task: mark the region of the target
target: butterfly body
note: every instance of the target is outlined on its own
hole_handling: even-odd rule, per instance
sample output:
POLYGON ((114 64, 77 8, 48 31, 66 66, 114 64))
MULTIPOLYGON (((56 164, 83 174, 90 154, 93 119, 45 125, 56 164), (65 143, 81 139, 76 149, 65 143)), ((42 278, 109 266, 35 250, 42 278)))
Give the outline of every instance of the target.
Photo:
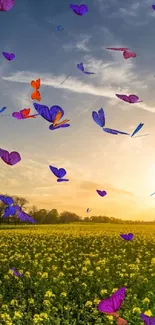
POLYGON ((35 81, 33 80, 31 81, 31 85, 35 90, 31 95, 31 99, 33 100, 37 99, 35 100, 40 101, 41 100, 41 96, 39 91, 40 85, 40 78, 35 81))

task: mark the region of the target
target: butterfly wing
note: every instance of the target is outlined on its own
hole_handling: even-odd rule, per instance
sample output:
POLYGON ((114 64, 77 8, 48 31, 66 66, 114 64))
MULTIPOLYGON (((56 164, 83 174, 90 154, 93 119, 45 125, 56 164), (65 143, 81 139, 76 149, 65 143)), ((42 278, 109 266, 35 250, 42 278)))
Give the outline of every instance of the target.
POLYGON ((132 233, 129 233, 128 236, 129 240, 132 240, 134 236, 132 233))
POLYGON ((26 109, 27 108, 20 110, 21 115, 22 113, 23 118, 27 118, 27 116, 28 116, 30 112, 30 108, 26 109))
POLYGON ((152 5, 152 9, 155 10, 155 5, 152 5))
POLYGON ((64 182, 69 181, 69 179, 65 179, 64 178, 60 179, 57 179, 57 182, 63 182, 66 181, 64 182))
POLYGON ((120 237, 125 240, 129 239, 128 238, 126 234, 120 234, 120 237))
POLYGON ((88 11, 88 9, 86 5, 82 4, 79 6, 80 15, 83 15, 87 13, 88 11))
POLYGON ((6 108, 7 107, 2 107, 4 108, 0 109, 0 113, 4 112, 6 108))
POLYGON ((136 103, 138 101, 139 97, 133 94, 129 95, 130 104, 131 103, 136 103))
POLYGON ((103 131, 107 133, 113 134, 114 135, 118 135, 118 132, 116 130, 108 128, 103 128, 103 131))
POLYGON ((31 95, 31 99, 33 100, 37 99, 36 100, 40 101, 41 100, 41 96, 39 91, 38 90, 34 91, 31 95))
POLYGON ((61 167, 58 171, 58 178, 61 178, 65 176, 66 174, 66 170, 62 168, 61 167))
POLYGON ((23 115, 19 112, 13 112, 12 114, 12 118, 13 117, 17 119, 23 119, 23 115))
POLYGON ((5 150, 4 150, 1 158, 5 163, 12 166, 18 163, 21 159, 20 154, 17 152, 11 152, 9 155, 9 152, 5 150))
POLYGON ((131 136, 132 138, 138 131, 139 133, 139 130, 143 127, 144 123, 140 123, 134 131, 131 136))
POLYGON ((103 197, 108 194, 107 193, 107 192, 103 190, 104 191, 98 190, 95 191, 101 196, 103 197))
POLYGON ((127 95, 115 94, 118 98, 126 102, 130 102, 129 97, 127 95))
POLYGON ((125 132, 113 129, 109 128, 103 128, 103 131, 114 135, 122 134, 123 135, 131 135, 125 132))
POLYGON ((124 51, 123 54, 124 59, 127 59, 133 57, 133 58, 137 56, 136 55, 134 52, 126 51, 124 51))
POLYGON ((53 124, 49 126, 50 131, 51 130, 55 130, 61 128, 65 128, 70 126, 70 124, 63 124, 59 123, 58 125, 54 126, 53 125, 53 124))
POLYGON ((77 67, 80 71, 84 72, 84 67, 82 62, 78 64, 77 63, 77 67))
POLYGON ((127 48, 106 48, 106 49, 118 51, 125 51, 130 49, 127 48))
POLYGON ((0 200, 4 203, 8 205, 12 205, 14 202, 14 201, 11 197, 7 196, 0 195, 0 200))
POLYGON ((2 52, 3 56, 8 60, 10 60, 10 57, 9 53, 5 52, 2 52))
POLYGON ((91 75, 96 74, 92 72, 83 71, 84 74, 91 75))
POLYGON ((14 5, 14 0, 1 0, 0 3, 0 11, 9 11, 11 8, 12 10, 12 8, 14 5))
POLYGON ((36 103, 33 103, 33 105, 36 110, 39 114, 40 115, 49 122, 53 123, 53 121, 51 111, 47 106, 36 103))
POLYGON ((79 6, 77 5, 70 4, 70 7, 76 14, 81 16, 85 14, 88 10, 88 8, 83 4, 79 6))
POLYGON ((108 314, 113 312, 115 311, 113 307, 113 304, 111 296, 110 298, 99 301, 101 302, 98 304, 98 308, 99 312, 101 312, 108 313, 108 314))
POLYGON ((145 325, 155 325, 155 317, 152 318, 142 313, 141 312, 140 316, 145 325))
POLYGON ((40 78, 35 81, 33 80, 31 81, 31 85, 35 90, 36 88, 36 90, 40 88, 40 78))
POLYGON ((50 112, 52 119, 52 121, 54 124, 56 120, 59 121, 61 117, 65 116, 64 115, 64 111, 60 106, 56 105, 55 105, 50 108, 50 112))
POLYGON ((59 172, 58 168, 55 167, 51 165, 49 167, 53 174, 57 177, 59 177, 59 172))
POLYGON ((98 113, 95 111, 92 112, 92 117, 95 122, 101 127, 103 127, 105 124, 105 116, 103 108, 101 108, 98 112, 98 113))
POLYGON ((53 125, 54 126, 58 123, 61 118, 63 114, 62 111, 58 111, 56 115, 54 120, 53 125))

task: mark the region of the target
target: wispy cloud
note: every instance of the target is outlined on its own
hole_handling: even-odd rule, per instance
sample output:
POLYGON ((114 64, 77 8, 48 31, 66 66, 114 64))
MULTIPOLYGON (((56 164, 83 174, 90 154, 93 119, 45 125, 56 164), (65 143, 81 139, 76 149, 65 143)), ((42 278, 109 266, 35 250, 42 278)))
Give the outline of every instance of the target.
POLYGON ((89 48, 88 44, 91 38, 91 36, 89 35, 82 35, 82 37, 78 37, 83 39, 76 41, 72 41, 68 43, 63 45, 63 49, 68 52, 69 51, 77 50, 85 52, 91 52, 90 48, 89 48))

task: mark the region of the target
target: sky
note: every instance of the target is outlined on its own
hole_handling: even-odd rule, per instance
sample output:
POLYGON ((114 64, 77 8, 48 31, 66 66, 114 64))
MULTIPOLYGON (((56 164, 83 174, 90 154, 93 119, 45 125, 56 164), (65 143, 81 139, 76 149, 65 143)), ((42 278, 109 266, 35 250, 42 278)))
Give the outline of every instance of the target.
POLYGON ((18 151, 23 159, 17 164, 11 167, 0 160, 0 192, 25 197, 29 202, 30 206, 36 205, 39 209, 44 208, 48 209, 57 208, 59 213, 66 210, 75 212, 82 217, 86 217, 86 210, 89 206, 92 215, 105 215, 123 219, 151 221, 155 219, 155 197, 150 197, 151 193, 155 191, 155 85, 155 44, 154 40, 155 12, 152 8, 152 0, 132 1, 112 0, 83 0, 83 2, 71 2, 79 5, 83 3, 88 6, 88 12, 83 16, 76 15, 69 7, 70 1, 66 0, 41 1, 35 0, 16 1, 14 6, 9 12, 0 12, 1 52, 13 52, 16 56, 13 61, 7 61, 1 54, 0 59, 0 108, 7 106, 6 112, 0 115, 0 147, 9 151, 18 151), (70 127, 49 131, 49 123, 40 116, 35 119, 19 120, 12 118, 11 114, 24 108, 31 108, 32 113, 36 114, 31 97, 32 88, 30 82, 39 78, 42 80, 40 90, 42 98, 40 103, 48 106, 59 105, 65 112, 64 117, 70 120, 70 127), (101 107, 105 110, 106 126, 126 132, 131 134, 139 123, 145 123, 139 135, 149 133, 149 136, 133 138, 121 135, 111 135, 105 132, 92 120, 92 111, 98 111, 101 107), (69 182, 57 183, 56 178, 49 169, 49 165, 66 169, 69 182), (127 47, 137 54, 136 58, 125 60, 120 52, 106 50, 105 47, 127 47), (120 100, 115 95, 116 93, 123 94, 136 94, 143 102, 131 105, 120 100), (83 62, 85 70, 97 73, 93 75, 85 75, 78 70, 76 64, 83 62), (97 189, 107 191, 107 195, 102 198, 96 193, 97 189), (63 25, 64 31, 56 32, 57 25, 63 25), (70 76, 61 86, 61 83, 69 74, 70 76))

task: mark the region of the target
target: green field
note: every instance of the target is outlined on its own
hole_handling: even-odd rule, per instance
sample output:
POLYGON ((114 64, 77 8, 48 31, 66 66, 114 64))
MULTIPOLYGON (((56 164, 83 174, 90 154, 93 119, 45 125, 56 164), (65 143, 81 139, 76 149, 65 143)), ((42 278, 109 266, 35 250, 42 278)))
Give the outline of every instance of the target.
POLYGON ((155 315, 155 226, 92 224, 73 224, 65 225, 19 227, 8 229, 0 228, 0 325, 4 324, 27 325, 35 324, 60 325, 85 325, 116 324, 115 319, 97 311, 97 303, 111 294, 116 289, 126 285, 127 293, 124 302, 121 307, 119 313, 122 318, 128 320, 128 324, 138 325, 143 324, 139 316, 140 311, 149 315, 155 315), (135 237, 131 242, 126 242, 118 236, 122 232, 133 232, 135 237), (24 277, 16 277, 9 269, 14 266, 24 277))

